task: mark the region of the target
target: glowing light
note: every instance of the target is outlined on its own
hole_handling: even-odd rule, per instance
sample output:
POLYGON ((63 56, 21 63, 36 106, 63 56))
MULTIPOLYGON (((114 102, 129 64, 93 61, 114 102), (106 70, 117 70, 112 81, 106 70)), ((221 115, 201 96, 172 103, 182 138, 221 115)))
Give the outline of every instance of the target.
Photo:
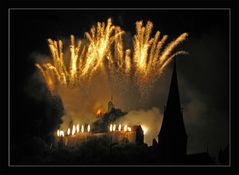
POLYGON ((129 126, 127 129, 130 133, 131 129, 129 126))
POLYGON ((69 136, 71 131, 69 127, 67 133, 69 136))
POLYGON ((121 131, 121 124, 119 124, 118 129, 118 131, 121 131))
POLYGON ((73 125, 72 131, 72 135, 74 135, 76 130, 75 125, 73 125))
POLYGON ((114 123, 113 127, 113 131, 117 130, 116 129, 116 125, 114 123))
POLYGON ((148 128, 146 126, 142 125, 141 127, 145 136, 146 132, 147 134, 148 128))
POLYGON ((90 125, 87 126, 87 131, 90 132, 90 125))
POLYGON ((59 134, 59 136, 64 137, 64 131, 60 131, 59 134))
POLYGON ((58 129, 57 131, 57 135, 59 138, 60 134, 60 131, 58 129))
POLYGON ((98 109, 96 113, 97 117, 100 117, 102 113, 101 109, 98 109))
POLYGON ((77 134, 80 130, 80 127, 78 123, 76 128, 77 134))
POLYGON ((84 130, 84 125, 82 125, 81 127, 81 131, 83 134, 84 130))
POLYGON ((110 124, 110 132, 112 132, 112 124, 110 124))
POLYGON ((128 128, 126 124, 124 127, 124 131, 126 132, 128 128))

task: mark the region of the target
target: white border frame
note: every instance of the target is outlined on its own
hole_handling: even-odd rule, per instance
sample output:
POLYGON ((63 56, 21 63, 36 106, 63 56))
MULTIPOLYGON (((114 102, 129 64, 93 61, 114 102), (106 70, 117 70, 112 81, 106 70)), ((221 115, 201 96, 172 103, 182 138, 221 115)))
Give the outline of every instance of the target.
POLYGON ((231 8, 9 8, 8 11, 8 166, 11 167, 231 167, 231 8), (13 11, 14 10, 48 10, 52 11, 52 10, 56 11, 67 10, 80 10, 84 11, 91 10, 103 10, 107 11, 114 10, 136 10, 134 11, 141 10, 139 11, 146 10, 162 10, 160 11, 169 10, 228 10, 229 14, 229 164, 227 165, 11 165, 10 160, 10 151, 11 153, 10 146, 10 113, 10 80, 10 57, 11 59, 10 50, 10 31, 11 27, 10 23, 11 11, 13 11))

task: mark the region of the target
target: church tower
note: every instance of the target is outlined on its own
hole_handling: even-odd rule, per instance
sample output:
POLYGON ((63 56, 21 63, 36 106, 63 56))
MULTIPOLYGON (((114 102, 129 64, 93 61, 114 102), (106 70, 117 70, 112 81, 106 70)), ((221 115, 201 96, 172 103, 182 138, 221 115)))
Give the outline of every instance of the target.
POLYGON ((174 64, 171 82, 169 92, 167 104, 164 111, 164 116, 160 132, 158 136, 159 159, 163 161, 161 162, 168 163, 183 163, 184 159, 186 155, 187 147, 187 136, 185 128, 183 119, 183 115, 180 102, 180 98, 179 94, 177 77, 176 66, 176 60, 174 60, 174 64))
POLYGON ((111 99, 108 103, 108 112, 109 112, 113 111, 111 110, 115 108, 113 103, 112 100, 113 102, 113 97, 111 95, 111 99))

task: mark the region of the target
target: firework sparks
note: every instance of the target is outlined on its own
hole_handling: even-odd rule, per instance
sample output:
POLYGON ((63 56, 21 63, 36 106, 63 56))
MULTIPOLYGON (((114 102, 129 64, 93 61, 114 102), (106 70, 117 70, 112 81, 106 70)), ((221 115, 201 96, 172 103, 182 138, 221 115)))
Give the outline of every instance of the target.
POLYGON ((133 50, 124 47, 123 37, 124 31, 118 26, 114 26, 110 18, 109 17, 107 24, 98 22, 97 25, 92 27, 89 32, 85 33, 87 42, 82 42, 84 41, 79 39, 77 43, 73 35, 70 36, 71 42, 69 48, 70 54, 69 58, 66 58, 63 53, 63 43, 60 39, 58 42, 48 38, 48 42, 52 57, 52 63, 36 64, 36 65, 43 77, 49 90, 53 92, 57 90, 57 86, 77 87, 85 81, 83 80, 88 80, 98 71, 108 72, 105 70, 110 70, 108 73, 120 72, 120 75, 126 76, 127 75, 135 75, 137 85, 140 87, 151 83, 158 78, 161 73, 174 57, 180 54, 186 54, 187 52, 183 51, 179 51, 172 53, 175 48, 188 37, 188 33, 184 33, 171 42, 165 47, 164 46, 169 36, 163 35, 160 40, 160 31, 157 31, 153 37, 151 37, 153 26, 152 22, 148 21, 144 27, 143 21, 136 21, 136 33, 133 38, 133 50))

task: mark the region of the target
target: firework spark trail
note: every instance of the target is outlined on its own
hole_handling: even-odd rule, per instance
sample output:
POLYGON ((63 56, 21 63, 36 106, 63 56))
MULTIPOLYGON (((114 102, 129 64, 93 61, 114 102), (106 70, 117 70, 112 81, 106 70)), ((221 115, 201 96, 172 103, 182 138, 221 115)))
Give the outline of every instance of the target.
POLYGON ((53 58, 52 63, 36 64, 37 67, 44 78, 48 88, 52 92, 56 91, 58 86, 77 87, 85 81, 83 80, 89 80, 99 71, 103 71, 111 74, 120 73, 121 79, 125 79, 126 76, 132 75, 136 78, 136 83, 140 89, 145 88, 144 86, 151 86, 152 82, 156 80, 165 68, 174 57, 180 54, 185 54, 188 52, 182 51, 177 51, 176 53, 172 53, 175 48, 188 37, 188 33, 184 33, 169 43, 166 47, 164 46, 169 36, 163 35, 160 40, 160 33, 158 30, 152 38, 151 36, 153 25, 149 20, 144 27, 143 21, 136 21, 136 33, 133 38, 133 53, 129 48, 124 48, 124 44, 122 36, 125 32, 118 26, 113 26, 110 17, 106 23, 108 24, 98 22, 97 25, 92 27, 89 32, 84 33, 88 42, 83 44, 82 40, 78 40, 77 44, 73 35, 71 35, 71 42, 69 47, 70 53, 69 61, 64 57, 63 50, 63 44, 62 40, 56 41, 48 39, 48 42, 52 57, 53 58))

